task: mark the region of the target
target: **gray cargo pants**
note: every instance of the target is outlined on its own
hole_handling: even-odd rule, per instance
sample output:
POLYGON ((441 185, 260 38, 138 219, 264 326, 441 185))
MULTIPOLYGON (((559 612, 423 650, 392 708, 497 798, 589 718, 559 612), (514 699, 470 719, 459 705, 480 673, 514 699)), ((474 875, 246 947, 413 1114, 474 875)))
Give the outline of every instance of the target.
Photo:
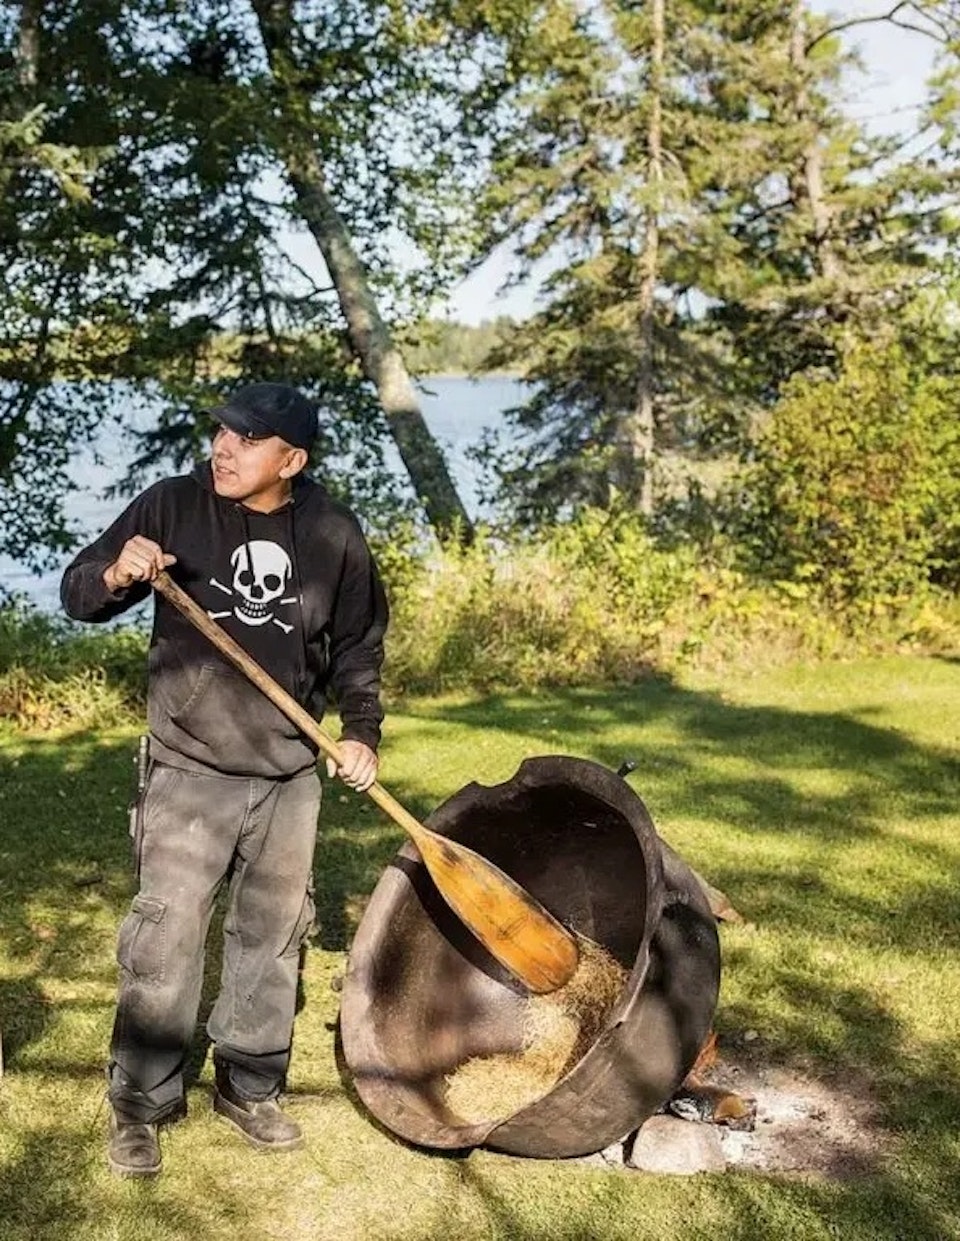
POLYGON ((206 1026, 218 1061, 226 1065, 233 1087, 246 1099, 271 1099, 282 1089, 290 1055, 301 947, 313 924, 312 867, 321 789, 314 769, 285 781, 197 774, 158 764, 153 767, 142 801, 139 852, 140 890, 119 930, 117 956, 120 966, 119 992, 108 1067, 109 1095, 118 1116, 151 1123, 179 1110, 183 1099, 183 1070, 196 1024, 203 980, 205 940, 217 892, 226 878, 229 882, 219 994, 206 1026))

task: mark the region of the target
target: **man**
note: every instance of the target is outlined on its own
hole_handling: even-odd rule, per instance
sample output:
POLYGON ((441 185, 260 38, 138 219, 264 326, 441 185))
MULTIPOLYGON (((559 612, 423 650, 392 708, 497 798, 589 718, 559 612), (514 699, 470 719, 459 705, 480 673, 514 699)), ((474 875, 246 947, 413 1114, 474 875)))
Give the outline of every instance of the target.
MULTIPOLYGON (((158 1127, 185 1114, 183 1069, 199 1008, 206 934, 218 888, 229 881, 220 992, 206 1026, 214 1049, 214 1108, 260 1150, 290 1150, 303 1144, 300 1129, 278 1103, 290 1057, 300 949, 314 919, 311 874, 320 796, 315 746, 162 597, 157 596, 149 659, 148 713, 150 769, 138 816, 135 848, 140 887, 118 936, 119 992, 107 1073, 112 1108, 108 1153, 111 1169, 124 1176, 153 1176, 162 1168, 158 1127)), ((318 427, 315 407, 286 384, 262 383, 241 388, 212 414, 219 424, 210 459, 187 476, 165 479, 148 489, 65 570, 60 593, 66 613, 80 621, 105 622, 149 595, 151 581, 164 569, 317 719, 330 690, 340 713, 342 766, 326 766, 357 791, 368 789, 376 777, 382 712, 379 694, 387 605, 379 577, 354 515, 303 474, 318 427)))

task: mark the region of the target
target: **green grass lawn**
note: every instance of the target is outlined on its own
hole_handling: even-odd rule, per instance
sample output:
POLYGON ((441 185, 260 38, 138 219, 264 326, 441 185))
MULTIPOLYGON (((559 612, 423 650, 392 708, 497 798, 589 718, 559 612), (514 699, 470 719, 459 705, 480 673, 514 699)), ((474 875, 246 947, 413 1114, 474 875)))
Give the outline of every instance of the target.
POLYGON ((308 957, 289 1088, 290 1109, 306 1129, 308 1148, 291 1156, 258 1156, 210 1114, 210 1065, 198 1062, 189 1121, 165 1133, 165 1172, 155 1183, 113 1179, 102 1156, 106 1111, 102 1065, 112 1017, 115 931, 131 896, 124 814, 132 776, 133 730, 37 737, 0 731, 0 1020, 7 1068, 0 1085, 0 1237, 7 1241, 31 1238, 346 1241, 379 1238, 523 1241, 817 1238, 948 1239, 960 1231, 960 661, 901 658, 674 681, 655 680, 619 690, 409 700, 390 712, 382 773, 385 785, 420 817, 472 779, 489 785, 509 778, 526 755, 568 753, 616 766, 628 756, 639 764, 631 780, 662 835, 738 906, 750 925, 721 927, 724 975, 716 1022, 722 1050, 751 1028, 768 1063, 841 1083, 873 1103, 886 1141, 867 1175, 842 1181, 733 1170, 686 1179, 510 1158, 483 1151, 456 1158, 411 1149, 367 1121, 337 1070, 333 1042, 338 998, 332 987, 366 896, 402 836, 369 802, 335 788, 327 793, 316 872, 322 929, 308 957))

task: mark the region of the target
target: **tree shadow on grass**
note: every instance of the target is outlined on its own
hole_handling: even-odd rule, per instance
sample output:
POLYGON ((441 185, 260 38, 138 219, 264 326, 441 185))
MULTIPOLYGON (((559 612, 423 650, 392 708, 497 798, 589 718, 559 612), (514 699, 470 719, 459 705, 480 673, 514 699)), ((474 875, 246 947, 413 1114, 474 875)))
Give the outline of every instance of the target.
POLYGON ((315 866, 317 913, 317 943, 327 951, 346 951, 359 921, 366 898, 406 837, 401 829, 371 823, 369 817, 361 814, 359 806, 322 812, 315 866))
POLYGON ((14 758, 9 747, 0 748, 0 783, 4 829, 0 841, 0 939, 7 964, 0 990, 0 1019, 8 1069, 13 1070, 32 1045, 56 1034, 53 1027, 77 1011, 108 1007, 108 1000, 92 1001, 89 995, 111 993, 116 973, 113 949, 116 928, 133 892, 126 819, 132 742, 103 743, 95 734, 79 734, 64 741, 22 740, 22 753, 14 758), (42 980, 55 984, 60 998, 53 1004, 42 980))
MULTIPOLYGON (((812 712, 730 704, 716 694, 694 692, 661 680, 603 694, 564 690, 531 698, 504 696, 461 704, 418 704, 412 709, 436 755, 439 725, 518 736, 518 752, 560 752, 589 758, 615 769, 625 757, 622 735, 630 730, 629 755, 638 760, 637 781, 688 822, 702 819, 714 829, 727 827, 742 843, 742 858, 715 868, 705 856, 689 859, 763 929, 784 939, 808 937, 806 946, 781 953, 775 965, 751 965, 751 947, 741 942, 725 956, 725 970, 755 972, 759 991, 720 1009, 720 1029, 734 1035, 760 1027, 770 1065, 782 1064, 842 1082, 877 1104, 878 1124, 910 1148, 907 1162, 876 1160, 865 1183, 790 1186, 799 1208, 820 1221, 812 1235, 833 1235, 825 1221, 831 1217, 840 1236, 943 1238, 951 1233, 947 1213, 957 1208, 949 1135, 960 1112, 960 1079, 956 1061, 955 1015, 946 1004, 944 1038, 928 1040, 919 1053, 912 1033, 869 987, 824 968, 818 978, 818 954, 850 946, 869 953, 889 949, 935 961, 941 949, 960 943, 960 889, 956 848, 946 826, 956 822, 960 767, 953 753, 870 723, 867 712, 812 712), (883 852, 885 872, 866 893, 844 873, 844 851, 868 846, 883 852), (767 868, 750 866, 750 837, 770 849, 767 868), (940 820, 945 831, 905 832, 900 825, 940 820), (786 863, 775 846, 791 840, 801 846, 786 863), (926 1200, 934 1186, 939 1203, 926 1200), (873 1202, 886 1204, 879 1217, 873 1202)), ((504 1236, 537 1236, 486 1194, 485 1201, 504 1236)), ((772 1235, 769 1224, 755 1225, 734 1213, 724 1226, 725 1235, 758 1238, 772 1235)), ((556 1237, 591 1236, 576 1219, 556 1237)), ((405 790, 409 801, 430 799, 425 785, 405 790)), ((733 1178, 742 1205, 751 1197, 733 1178)))
MULTIPOLYGON (((796 927, 815 928, 814 946, 843 939, 869 950, 891 945, 935 959, 935 947, 956 944, 960 914, 956 856, 948 840, 892 831, 888 806, 895 798, 897 822, 955 820, 960 769, 953 755, 870 723, 863 715, 739 706, 659 680, 623 690, 493 698, 451 707, 413 704, 405 744, 434 747, 449 720, 462 733, 494 731, 515 738, 518 760, 528 751, 580 755, 615 768, 627 754, 639 761, 634 783, 654 814, 706 822, 747 839, 738 858, 715 867, 705 856, 689 858, 766 932, 788 939, 796 927), (895 894, 861 895, 835 869, 844 847, 866 842, 895 846, 903 865, 895 894), (759 844, 788 840, 811 845, 809 860, 752 864, 749 839, 759 844), (805 776, 824 768, 839 775, 840 790, 819 794, 805 776), (914 869, 943 876, 932 882, 912 877, 914 869)), ((48 1004, 45 980, 114 985, 113 940, 132 893, 125 819, 134 742, 79 734, 56 743, 18 739, 19 762, 0 749, 3 831, 0 841, 0 920, 11 968, 0 995, 10 1073, 29 1054, 34 1069, 59 1021, 70 1022, 72 1000, 48 1004)), ((911 1148, 906 1165, 879 1164, 865 1180, 842 1184, 783 1182, 778 1192, 815 1225, 804 1235, 842 1236, 941 1238, 951 1233, 944 1213, 954 1201, 948 1134, 960 1110, 955 1033, 929 1040, 920 1053, 892 1009, 858 980, 818 972, 816 957, 796 959, 786 952, 762 976, 765 994, 741 996, 718 1013, 722 1033, 762 1027, 765 1054, 774 1062, 854 1082, 877 1101, 883 1125, 911 1148)), ((353 796, 343 803, 327 784, 316 870, 324 948, 345 950, 357 916, 355 901, 371 890, 404 836, 353 796)), ((13 1166, 21 1193, 28 1182, 52 1222, 53 1204, 82 1194, 89 1148, 76 1134, 62 1137, 64 1157, 52 1164, 46 1137, 31 1132, 13 1166)), ((754 1219, 752 1177, 729 1173, 710 1208, 727 1237, 755 1241, 772 1235, 770 1222, 754 1219)), ((469 1173, 463 1187, 481 1196, 496 1234, 521 1239, 542 1235, 525 1223, 489 1178, 469 1173)), ((437 787, 458 765, 440 766, 392 790, 421 819, 457 789, 437 787)), ((551 1236, 567 1241, 591 1234, 593 1214, 584 1208, 555 1223, 551 1236)), ((750 941, 732 938, 724 950, 726 971, 752 970, 750 941)), ((63 1233, 30 1234, 22 1205, 10 1214, 0 1196, 0 1218, 22 1221, 12 1238, 63 1233)), ((620 1190, 610 1189, 610 1209, 627 1208, 620 1190)))
MULTIPOLYGON (((0 977, 0 1024, 6 1068, 13 1073, 31 1046, 50 1034, 52 1025, 92 1006, 88 998, 50 1000, 40 980, 71 984, 81 993, 93 986, 107 997, 97 1003, 108 1036, 117 976, 115 956, 116 933, 136 889, 128 827, 128 807, 133 794, 133 761, 137 750, 135 738, 106 742, 95 733, 83 732, 57 740, 18 738, 19 757, 0 747, 0 783, 4 829, 0 838, 0 940, 10 963, 10 977, 0 977)), ((220 893, 208 937, 200 1020, 186 1075, 189 1085, 200 1076, 209 1044, 202 1026, 216 996, 220 976, 224 895, 220 893)), ((101 1076, 108 1049, 105 1042, 90 1070, 101 1076)))
POLYGON ((0 979, 0 1028, 4 1061, 7 1066, 14 1064, 21 1049, 42 1037, 52 1018, 52 1004, 33 976, 14 979, 0 979))
MULTIPOLYGON (((714 693, 684 689, 661 677, 628 689, 592 692, 572 690, 538 695, 535 700, 500 697, 460 705, 420 706, 411 712, 429 731, 440 720, 480 732, 488 729, 545 743, 536 753, 561 753, 591 759, 614 769, 628 756, 638 764, 630 780, 651 811, 659 831, 668 815, 759 839, 795 839, 829 850, 859 841, 885 843, 891 836, 891 803, 897 806, 896 822, 953 817, 960 797, 960 762, 953 751, 917 744, 896 731, 875 726, 844 712, 811 712, 730 704, 714 693), (811 792, 809 775, 827 771, 837 776, 842 791, 811 792), (630 727, 629 743, 610 739, 630 727), (728 770, 732 759, 740 770, 728 770)), ((946 881, 933 896, 926 884, 912 891, 906 903, 926 913, 951 942, 960 945, 960 886, 946 881)), ((958 863, 951 845, 902 835, 896 843, 906 858, 933 865, 942 875, 954 876, 958 863)), ((778 888, 830 884, 815 853, 812 862, 794 874, 783 872, 782 863, 770 875, 778 888)), ((736 868, 706 867, 706 877, 734 884, 744 872, 738 861, 736 868)), ((428 801, 430 793, 420 788, 407 792, 411 800, 428 801)), ((893 910, 877 905, 872 915, 900 912, 901 902, 893 910)), ((740 883, 748 894, 754 887, 740 883)))
MULTIPOLYGON (((709 1203, 709 1226, 696 1226, 697 1210, 691 1200, 701 1203, 707 1194, 702 1182, 686 1196, 674 1229, 651 1231, 651 1213, 631 1182, 637 1176, 650 1192, 659 1179, 642 1174, 596 1174, 591 1187, 582 1194, 583 1208, 551 1220, 547 1232, 542 1218, 526 1218, 484 1170, 468 1160, 456 1169, 462 1186, 480 1204, 492 1235, 518 1241, 587 1241, 626 1241, 653 1235, 676 1238, 721 1236, 728 1241, 766 1241, 784 1235, 811 1241, 839 1237, 847 1241, 947 1241, 942 1218, 924 1202, 921 1192, 907 1188, 896 1174, 883 1174, 844 1188, 843 1194, 830 1187, 796 1179, 779 1181, 775 1214, 764 1215, 764 1200, 756 1195, 756 1186, 748 1175, 724 1173, 710 1179, 718 1190, 709 1203)), ((423 1241, 440 1234, 442 1216, 438 1213, 436 1231, 424 1231, 423 1241)))
POLYGON ((94 1162, 102 1159, 99 1141, 94 1152, 85 1134, 59 1128, 51 1128, 22 1136, 15 1157, 4 1164, 0 1185, 0 1231, 5 1241, 75 1241, 79 1238, 104 1235, 105 1221, 114 1220, 110 1235, 121 1236, 204 1237, 207 1221, 182 1201, 158 1193, 156 1181, 126 1181, 123 1186, 111 1184, 110 1189, 96 1184, 94 1162), (127 1228, 116 1218, 119 1199, 136 1219, 136 1224, 127 1228))

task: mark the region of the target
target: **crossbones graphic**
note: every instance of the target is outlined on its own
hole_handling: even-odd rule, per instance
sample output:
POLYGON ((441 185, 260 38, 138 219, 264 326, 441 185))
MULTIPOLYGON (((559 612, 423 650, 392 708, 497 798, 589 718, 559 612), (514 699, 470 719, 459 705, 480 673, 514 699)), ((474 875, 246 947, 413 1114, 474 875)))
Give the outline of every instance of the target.
POLYGON ((293 626, 285 623, 274 613, 280 606, 296 603, 296 596, 283 597, 292 575, 292 566, 289 556, 283 548, 270 541, 256 540, 238 546, 230 557, 234 572, 232 587, 224 585, 214 577, 209 578, 210 584, 227 595, 235 597, 234 607, 223 612, 207 611, 211 619, 221 619, 232 614, 247 625, 258 626, 272 622, 286 633, 292 632, 293 626))

